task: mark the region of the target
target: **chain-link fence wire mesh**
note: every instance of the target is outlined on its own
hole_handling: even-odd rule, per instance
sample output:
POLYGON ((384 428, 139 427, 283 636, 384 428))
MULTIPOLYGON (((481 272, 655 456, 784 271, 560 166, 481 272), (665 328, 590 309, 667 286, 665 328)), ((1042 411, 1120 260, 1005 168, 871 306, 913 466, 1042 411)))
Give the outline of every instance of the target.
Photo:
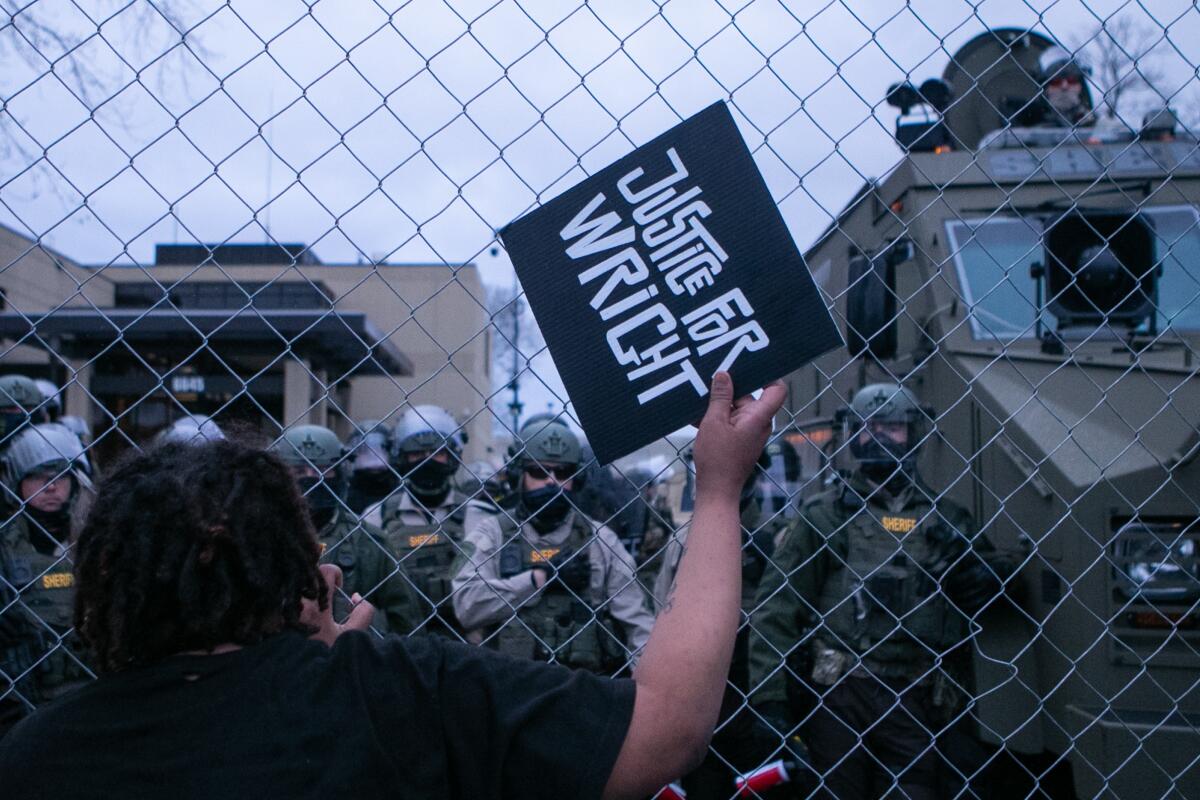
POLYGON ((744 505, 743 624, 723 716, 705 764, 677 787, 693 796, 733 797, 736 776, 778 760, 792 780, 759 775, 748 794, 806 796, 817 786, 837 796, 1185 797, 1200 793, 1196 651, 1198 446, 1195 350, 1200 318, 1199 160, 1193 134, 1200 17, 1189 2, 594 2, 242 3, 42 0, 2 4, 0 371, 51 380, 43 395, 4 382, 6 457, 0 705, 12 720, 92 675, 71 631, 71 535, 86 513, 90 482, 123 451, 169 438, 257 435, 272 443, 305 487, 328 557, 379 610, 378 632, 441 635, 614 674, 627 672, 669 591, 691 514, 691 472, 684 434, 607 468, 575 448, 577 425, 494 231, 716 99, 726 100, 849 345, 790 377, 791 398, 744 505), (558 509, 532 490, 573 478, 572 515, 546 535, 558 509), (901 410, 892 383, 912 393, 901 410))

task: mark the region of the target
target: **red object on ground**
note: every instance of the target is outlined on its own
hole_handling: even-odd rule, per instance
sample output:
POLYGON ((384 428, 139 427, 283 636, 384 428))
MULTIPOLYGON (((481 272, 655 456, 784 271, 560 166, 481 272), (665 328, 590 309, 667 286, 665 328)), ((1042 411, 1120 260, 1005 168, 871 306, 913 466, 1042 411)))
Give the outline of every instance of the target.
POLYGON ((788 782, 791 780, 788 769, 790 765, 783 760, 777 760, 735 779, 735 783, 739 796, 750 796, 754 792, 762 792, 788 782))

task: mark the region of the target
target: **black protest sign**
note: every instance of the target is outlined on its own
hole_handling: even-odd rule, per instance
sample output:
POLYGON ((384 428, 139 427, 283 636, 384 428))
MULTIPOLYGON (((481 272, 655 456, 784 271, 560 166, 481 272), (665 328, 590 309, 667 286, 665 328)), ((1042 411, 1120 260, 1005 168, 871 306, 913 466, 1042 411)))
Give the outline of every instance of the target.
POLYGON ((719 101, 504 228, 500 233, 580 421, 598 459, 606 464, 698 419, 705 408, 710 377, 718 370, 729 370, 739 394, 759 388, 842 343, 834 323, 726 105, 719 101))

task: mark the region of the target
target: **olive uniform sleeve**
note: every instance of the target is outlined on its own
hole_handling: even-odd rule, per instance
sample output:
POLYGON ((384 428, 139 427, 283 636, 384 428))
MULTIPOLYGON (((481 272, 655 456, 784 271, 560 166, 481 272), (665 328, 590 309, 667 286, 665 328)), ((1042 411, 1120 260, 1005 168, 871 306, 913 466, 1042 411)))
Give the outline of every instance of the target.
POLYGON ((830 570, 830 553, 824 537, 806 517, 812 507, 806 506, 799 517, 786 528, 774 553, 763 574, 751 617, 749 660, 751 698, 753 705, 787 701, 787 672, 782 668, 805 634, 817 621, 816 603, 821 587, 830 570))
POLYGON ((500 577, 499 566, 503 535, 499 520, 495 517, 480 515, 464 537, 462 551, 454 564, 451 587, 454 611, 464 628, 470 630, 496 625, 508 620, 517 608, 529 601, 536 591, 530 572, 526 570, 507 578, 500 577))

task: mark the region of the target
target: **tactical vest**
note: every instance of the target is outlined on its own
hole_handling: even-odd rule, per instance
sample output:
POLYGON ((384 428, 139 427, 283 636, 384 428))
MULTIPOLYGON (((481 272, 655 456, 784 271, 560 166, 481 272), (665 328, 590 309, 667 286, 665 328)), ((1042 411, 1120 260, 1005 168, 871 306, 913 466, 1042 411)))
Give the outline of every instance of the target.
POLYGON ((964 641, 968 622, 939 589, 937 581, 946 564, 941 528, 947 524, 928 503, 920 502, 894 513, 869 505, 857 505, 840 499, 815 503, 805 509, 805 515, 826 538, 845 525, 837 535, 845 542, 846 553, 831 558, 832 570, 824 582, 818 601, 825 636, 820 636, 825 645, 862 655, 864 663, 879 676, 918 676, 927 671, 937 653, 943 653, 964 641))
POLYGON ((525 571, 564 552, 569 553, 585 549, 585 557, 589 558, 589 587, 577 596, 564 589, 543 590, 536 603, 524 605, 515 612, 515 619, 508 620, 490 640, 498 651, 520 658, 555 662, 569 667, 604 673, 615 671, 625 663, 627 655, 602 598, 595 597, 591 588, 590 571, 590 545, 595 533, 582 514, 575 513, 568 539, 558 548, 537 549, 523 536, 517 535, 517 525, 506 516, 501 520, 502 541, 506 542, 499 555, 500 578, 507 578, 525 571))
POLYGON ((417 525, 404 524, 398 513, 387 514, 385 509, 385 534, 392 553, 398 564, 421 598, 435 608, 448 611, 453 562, 460 552, 464 531, 465 509, 459 508, 440 522, 432 521, 417 525))
MULTIPOLYGON (((7 543, 6 577, 19 593, 27 618, 26 633, 16 641, 0 643, 0 661, 17 668, 16 674, 33 667, 31 692, 38 700, 50 699, 90 679, 92 674, 81 663, 80 649, 73 630, 74 601, 75 595, 73 565, 68 555, 43 554, 33 546, 27 521, 21 516, 1 532, 7 543)), ((20 606, 8 609, 8 613, 24 613, 20 606)))

